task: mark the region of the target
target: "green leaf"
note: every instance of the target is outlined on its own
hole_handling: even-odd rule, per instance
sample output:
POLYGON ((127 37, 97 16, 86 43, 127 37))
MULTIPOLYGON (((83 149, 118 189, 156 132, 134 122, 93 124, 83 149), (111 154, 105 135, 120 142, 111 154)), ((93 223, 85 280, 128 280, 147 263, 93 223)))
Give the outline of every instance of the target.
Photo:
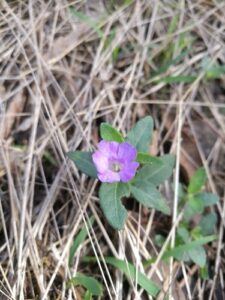
MULTIPOLYGON (((88 232, 86 227, 85 224, 78 234, 75 239, 71 248, 70 247, 69 264, 71 265, 73 259, 76 252, 78 248, 83 242, 87 236, 88 234, 88 232)), ((93 216, 87 220, 87 225, 89 229, 93 224, 95 219, 94 220, 94 216, 93 216)))
POLYGON ((100 188, 99 194, 100 200, 100 205, 106 218, 111 226, 115 229, 119 230, 123 228, 127 217, 127 212, 121 202, 121 198, 124 196, 129 196, 130 191, 129 188, 129 184, 125 184, 125 183, 120 182, 118 183, 103 183, 100 188))
POLYGON ((170 210, 165 200, 162 196, 161 194, 152 183, 141 180, 140 181, 136 180, 135 180, 130 187, 132 195, 134 196, 136 200, 145 206, 154 208, 166 214, 170 214, 170 210))
POLYGON ((214 66, 210 68, 207 70, 205 75, 206 79, 218 79, 223 75, 225 74, 225 65, 220 65, 222 66, 214 66))
POLYGON ((73 152, 68 152, 67 155, 69 158, 70 159, 74 162, 78 169, 87 175, 92 177, 97 178, 97 171, 93 162, 92 158, 92 154, 91 152, 75 151, 73 152))
POLYGON ((192 177, 189 184, 188 189, 188 193, 196 193, 200 191, 206 182, 207 178, 205 169, 202 167, 198 169, 192 177))
POLYGON ((193 249, 189 250, 188 249, 188 254, 190 258, 193 262, 201 267, 204 267, 206 263, 206 254, 204 249, 203 246, 199 245, 197 247, 196 245, 193 249))
POLYGON ((127 277, 132 279, 134 281, 137 279, 138 284, 149 294, 154 297, 156 297, 160 290, 159 288, 154 282, 147 278, 147 276, 145 274, 138 271, 136 269, 131 263, 126 263, 128 262, 112 257, 106 257, 105 259, 107 264, 109 264, 115 267, 125 274, 126 274, 127 277))
MULTIPOLYGON (((198 246, 206 244, 210 242, 211 242, 217 238, 217 236, 213 235, 209 235, 211 236, 202 237, 197 240, 191 241, 189 242, 178 246, 166 251, 163 256, 163 259, 166 260, 171 257, 173 257, 179 260, 182 260, 181 257, 185 257, 188 253, 188 251, 189 251, 196 248, 198 246)), ((146 268, 155 262, 156 258, 152 258, 147 260, 144 262, 145 269, 146 268)))
POLYGON ((201 193, 197 194, 197 197, 201 199, 202 199, 203 203, 205 207, 214 205, 215 204, 219 202, 219 198, 216 194, 203 192, 204 193, 201 193))
POLYGON ((139 181, 143 181, 152 183, 157 186, 163 182, 170 177, 173 171, 174 166, 175 162, 175 157, 172 155, 166 155, 157 158, 157 163, 156 161, 151 163, 152 164, 146 164, 138 173, 135 180, 139 181), (162 161, 160 166, 158 160, 162 161))
POLYGON ((200 224, 201 231, 203 235, 205 235, 212 234, 214 231, 215 225, 216 227, 217 219, 217 215, 215 213, 211 213, 206 215, 201 219, 199 226, 200 224))
MULTIPOLYGON (((135 281, 137 280, 137 283, 150 295, 154 297, 158 296, 157 295, 160 291, 159 287, 143 273, 137 270, 134 265, 124 260, 119 259, 112 257, 103 257, 106 262, 106 263, 118 269, 126 275, 128 279, 135 281)), ((94 262, 96 261, 96 257, 86 257, 82 259, 85 262, 94 262)))
POLYGON ((202 279, 207 280, 209 279, 209 275, 208 268, 207 264, 201 268, 200 271, 200 275, 202 279))
POLYGON ((197 226, 193 228, 190 233, 191 233, 191 236, 193 240, 197 240, 201 238, 202 236, 201 230, 200 226, 197 226))
POLYGON ((101 296, 102 296, 103 292, 103 289, 101 283, 99 282, 94 278, 90 276, 87 276, 82 274, 78 274, 74 277, 70 279, 69 284, 71 284, 75 286, 79 286, 78 285, 85 287, 92 295, 101 296))
POLYGON ((191 196, 188 200, 188 202, 193 211, 194 212, 199 214, 203 212, 204 208, 204 205, 202 199, 197 196, 191 196))
POLYGON ((166 239, 163 235, 159 234, 156 234, 154 240, 154 241, 157 246, 161 248, 163 245, 166 239))
MULTIPOLYGON (((185 227, 181 225, 181 226, 177 228, 177 233, 175 241, 176 248, 177 247, 184 244, 189 242, 190 240, 189 232, 188 231, 185 227)), ((185 262, 190 260, 189 256, 188 256, 187 252, 183 252, 181 253, 177 253, 176 259, 181 261, 185 261, 185 262)))
POLYGON ((121 143, 125 140, 124 139, 120 132, 119 132, 109 124, 105 123, 101 123, 100 130, 100 134, 102 139, 109 141, 115 141, 119 143, 121 143))
POLYGON ((170 154, 165 154, 167 155, 164 155, 160 157, 159 157, 164 163, 165 164, 171 167, 172 168, 174 168, 176 160, 174 155, 170 154))
POLYGON ((184 227, 178 227, 177 232, 178 236, 181 237, 182 241, 186 243, 189 241, 189 235, 188 230, 184 227))
POLYGON ((191 219, 196 213, 191 206, 189 202, 187 202, 185 206, 184 211, 183 217, 186 222, 189 222, 191 219))
POLYGON ((153 156, 147 153, 139 152, 138 152, 137 156, 136 161, 142 164, 149 164, 158 165, 159 167, 163 165, 163 161, 160 158, 156 157, 153 156))
MULTIPOLYGON (((174 257, 179 261, 187 262, 190 261, 190 258, 188 254, 188 251, 183 251, 181 252, 177 252, 175 257, 174 255, 174 257)), ((165 261, 168 261, 168 258, 165 258, 165 261)))
POLYGON ((170 257, 176 257, 174 258, 180 257, 183 253, 194 249, 199 246, 206 244, 216 239, 216 236, 214 235, 210 235, 212 236, 208 236, 200 238, 197 240, 188 242, 188 243, 181 245, 178 246, 174 248, 167 251, 163 256, 164 259, 166 259, 170 257))
POLYGON ((148 152, 149 150, 149 146, 151 141, 153 129, 153 121, 151 117, 149 116, 147 116, 136 123, 136 125, 128 132, 126 141, 131 144, 140 152, 148 152))
POLYGON ((92 300, 92 294, 88 291, 87 290, 84 296, 84 300, 92 300))

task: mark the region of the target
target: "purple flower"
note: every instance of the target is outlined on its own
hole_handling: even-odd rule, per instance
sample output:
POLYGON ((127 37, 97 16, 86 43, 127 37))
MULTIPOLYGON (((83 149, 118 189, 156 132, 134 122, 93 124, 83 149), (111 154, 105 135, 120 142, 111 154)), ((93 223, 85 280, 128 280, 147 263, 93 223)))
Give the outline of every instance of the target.
POLYGON ((126 182, 130 181, 134 177, 138 167, 139 163, 135 162, 137 154, 137 150, 127 142, 122 143, 118 143, 113 141, 109 142, 109 141, 102 140, 98 145, 98 150, 93 153, 92 158, 95 165, 97 169, 98 175, 99 180, 103 182, 120 182, 118 181, 126 182))

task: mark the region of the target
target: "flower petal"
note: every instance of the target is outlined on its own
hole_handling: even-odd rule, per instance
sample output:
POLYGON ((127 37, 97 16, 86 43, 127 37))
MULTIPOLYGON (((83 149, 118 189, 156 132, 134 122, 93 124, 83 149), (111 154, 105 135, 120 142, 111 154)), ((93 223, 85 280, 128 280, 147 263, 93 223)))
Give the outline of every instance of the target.
POLYGON ((139 167, 139 163, 135 162, 127 162, 124 166, 122 170, 119 173, 120 177, 122 182, 127 182, 131 180, 135 175, 138 167, 139 167))
POLYGON ((104 155, 103 154, 103 153, 99 151, 95 151, 92 155, 92 158, 94 163, 96 167, 98 172, 101 173, 102 173, 108 170, 109 166, 108 158, 104 155))
POLYGON ((110 143, 110 157, 113 159, 117 159, 118 155, 119 146, 120 144, 116 142, 112 141, 110 143))
POLYGON ((106 157, 117 158, 118 148, 120 144, 116 142, 112 141, 108 141, 102 140, 103 141, 99 142, 98 146, 98 150, 103 153, 106 157))
POLYGON ((119 182, 120 180, 124 182, 130 181, 135 175, 137 169, 139 165, 135 160, 137 155, 137 150, 133 146, 126 142, 121 144, 114 141, 108 141, 102 140, 98 145, 98 150, 92 155, 93 161, 97 169, 98 173, 98 177, 100 181, 105 182, 119 182), (112 168, 111 164, 117 164, 122 168, 120 172, 115 172, 112 168))
POLYGON ((100 174, 99 172, 98 177, 101 182, 106 182, 110 183, 114 182, 118 182, 120 181, 120 177, 119 173, 114 172, 110 170, 108 170, 105 172, 100 174))
POLYGON ((107 157, 111 156, 110 155, 110 142, 103 140, 99 142, 98 145, 98 150, 107 157))
POLYGON ((135 160, 137 155, 137 151, 136 148, 135 148, 131 145, 128 143, 127 142, 119 144, 118 154, 118 158, 121 160, 126 161, 133 161, 135 160))

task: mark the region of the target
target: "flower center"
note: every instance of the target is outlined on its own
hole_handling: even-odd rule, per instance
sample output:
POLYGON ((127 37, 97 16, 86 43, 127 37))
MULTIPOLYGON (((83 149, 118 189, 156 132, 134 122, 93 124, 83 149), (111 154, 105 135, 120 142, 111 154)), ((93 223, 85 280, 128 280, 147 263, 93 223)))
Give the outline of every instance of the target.
POLYGON ((111 170, 118 173, 119 172, 120 172, 122 168, 122 164, 121 164, 118 162, 111 162, 110 167, 111 170))

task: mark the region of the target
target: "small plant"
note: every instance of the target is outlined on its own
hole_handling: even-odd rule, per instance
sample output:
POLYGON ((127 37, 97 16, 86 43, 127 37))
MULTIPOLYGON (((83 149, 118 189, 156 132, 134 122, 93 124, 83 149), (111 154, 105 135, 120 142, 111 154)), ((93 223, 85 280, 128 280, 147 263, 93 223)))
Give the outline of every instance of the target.
MULTIPOLYGON (((170 210, 165 200, 157 188, 163 182, 171 176, 174 167, 175 159, 174 155, 166 155, 159 157, 151 156, 148 152, 153 130, 153 123, 152 118, 148 116, 142 119, 129 131, 125 137, 108 123, 102 123, 100 127, 100 134, 102 139, 98 144, 97 150, 93 152, 74 151, 68 153, 68 157, 75 163, 79 170, 87 175, 100 180, 101 184, 99 192, 100 205, 104 214, 110 225, 114 228, 119 230, 123 228, 127 217, 127 212, 121 201, 122 198, 131 196, 146 207, 151 207, 166 214, 170 214, 170 210)), ((208 208, 218 202, 219 198, 215 194, 203 192, 203 188, 207 179, 206 173, 204 168, 199 168, 191 179, 187 187, 181 184, 179 186, 179 197, 178 212, 183 211, 183 217, 179 224, 176 233, 175 246, 172 248, 167 248, 162 257, 165 260, 173 257, 178 260, 185 261, 191 261, 200 266, 202 278, 207 278, 207 273, 206 254, 203 246, 217 238, 212 234, 217 220, 216 214, 210 212, 208 208), (196 214, 198 217, 198 223, 194 222, 196 214)), ((70 284, 83 286, 86 290, 85 299, 92 299, 93 295, 97 296, 102 295, 103 289, 100 283, 93 277, 89 277, 82 274, 78 274, 68 283, 70 284)), ((135 279, 138 271, 132 263, 112 257, 103 257, 106 263, 118 269, 130 278, 135 279)), ((155 283, 147 278, 144 273, 138 272, 138 284, 150 295, 156 297, 160 289, 155 283)), ((71 248, 69 262, 71 264, 75 253, 87 235, 87 229, 85 226, 77 236, 71 248)), ((165 240, 163 236, 156 235, 156 243, 161 248, 165 240)), ((96 257, 84 257, 82 262, 92 263, 96 262, 96 257)), ((157 258, 151 258, 142 264, 146 268, 154 262, 157 258)), ((93 217, 89 219, 88 226, 92 226, 94 220, 93 217)))
POLYGON ((104 214, 110 225, 114 228, 119 230, 123 228, 127 217, 127 211, 120 201, 124 197, 133 197, 139 202, 147 207, 151 207, 166 214, 170 214, 170 210, 164 198, 156 187, 171 176, 174 167, 175 159, 174 155, 166 155, 159 157, 154 157, 149 154, 149 145, 151 141, 153 129, 153 121, 151 117, 147 116, 136 123, 136 125, 129 131, 125 137, 108 123, 102 123, 100 127, 100 134, 102 139, 98 144, 98 148, 94 153, 79 151, 69 152, 68 156, 76 165, 78 169, 87 175, 99 179, 102 183, 99 191, 100 205, 104 214))
MULTIPOLYGON (((172 256, 178 260, 185 261, 191 261, 200 266, 201 268, 201 273, 202 277, 206 277, 207 266, 206 255, 203 245, 208 243, 216 239, 216 235, 213 235, 214 229, 217 222, 217 217, 215 213, 211 212, 209 208, 219 201, 219 197, 212 193, 203 192, 203 188, 207 179, 206 173, 204 168, 199 168, 192 177, 187 187, 181 184, 179 186, 179 211, 184 211, 182 219, 177 230, 175 243, 175 247, 166 251, 163 258, 166 259, 172 256)), ((165 238, 160 235, 156 235, 155 243, 160 247, 163 245, 165 238)), ((152 261, 150 259, 146 265, 152 261)))
MULTIPOLYGON (((219 197, 212 193, 203 192, 203 188, 206 182, 207 178, 206 173, 204 167, 198 169, 191 179, 189 184, 186 189, 184 186, 180 185, 180 198, 179 207, 180 209, 184 208, 184 212, 183 219, 177 231, 177 236, 176 245, 181 245, 187 243, 194 242, 195 246, 186 251, 181 258, 184 260, 190 260, 198 265, 203 268, 206 264, 206 255, 205 250, 202 244, 198 244, 198 240, 203 240, 210 237, 209 235, 213 234, 215 226, 217 222, 217 217, 215 213, 209 211, 209 207, 215 204, 219 201, 219 197), (193 221, 194 218, 196 219, 194 223, 193 221), (199 218, 195 218, 197 215, 199 218)), ((215 236, 211 236, 211 239, 215 239, 215 236)))

